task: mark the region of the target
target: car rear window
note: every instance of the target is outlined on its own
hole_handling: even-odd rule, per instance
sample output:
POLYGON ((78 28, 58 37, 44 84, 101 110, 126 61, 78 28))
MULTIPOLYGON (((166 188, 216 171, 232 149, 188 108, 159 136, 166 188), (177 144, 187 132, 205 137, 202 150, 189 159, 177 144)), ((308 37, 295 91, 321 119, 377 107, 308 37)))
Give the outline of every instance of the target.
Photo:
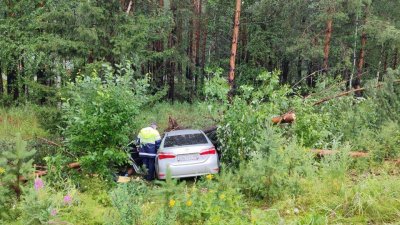
POLYGON ((188 145, 205 144, 209 143, 208 142, 205 136, 201 133, 198 133, 194 134, 188 134, 171 136, 167 136, 165 139, 164 143, 164 147, 172 147, 188 145))

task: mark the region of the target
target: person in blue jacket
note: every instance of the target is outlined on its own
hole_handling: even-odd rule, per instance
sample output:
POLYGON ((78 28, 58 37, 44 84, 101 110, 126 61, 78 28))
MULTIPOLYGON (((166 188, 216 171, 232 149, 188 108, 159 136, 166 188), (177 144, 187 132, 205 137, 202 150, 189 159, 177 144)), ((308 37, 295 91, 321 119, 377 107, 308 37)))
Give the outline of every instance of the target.
POLYGON ((155 123, 151 123, 151 125, 140 130, 139 134, 138 135, 139 153, 139 157, 141 158, 147 169, 147 175, 145 175, 145 179, 149 181, 150 181, 154 180, 155 172, 155 159, 157 152, 158 148, 160 147, 161 139, 159 132, 157 130, 157 124, 155 123))

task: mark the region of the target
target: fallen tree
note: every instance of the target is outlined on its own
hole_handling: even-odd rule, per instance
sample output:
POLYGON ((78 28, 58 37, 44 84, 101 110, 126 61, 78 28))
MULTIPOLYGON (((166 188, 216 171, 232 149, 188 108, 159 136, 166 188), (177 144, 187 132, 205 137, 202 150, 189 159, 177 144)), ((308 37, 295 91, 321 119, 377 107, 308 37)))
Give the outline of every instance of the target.
MULTIPOLYGON (((345 96, 351 93, 363 91, 367 89, 366 87, 361 87, 363 88, 358 88, 342 92, 338 94, 321 99, 313 104, 313 106, 315 106, 330 100, 341 97, 345 96)), ((372 88, 378 88, 384 85, 381 83, 380 83, 372 88)), ((400 80, 394 80, 393 83, 400 83, 400 80)))

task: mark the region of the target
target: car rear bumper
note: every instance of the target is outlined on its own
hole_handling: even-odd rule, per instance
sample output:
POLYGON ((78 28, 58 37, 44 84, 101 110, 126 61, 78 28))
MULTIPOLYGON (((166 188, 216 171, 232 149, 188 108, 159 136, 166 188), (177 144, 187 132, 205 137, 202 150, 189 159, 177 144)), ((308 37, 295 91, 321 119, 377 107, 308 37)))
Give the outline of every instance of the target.
POLYGON ((219 172, 218 158, 216 155, 215 157, 211 157, 207 160, 206 161, 201 163, 187 164, 177 164, 159 165, 157 177, 160 179, 166 179, 167 168, 169 168, 170 173, 172 178, 178 178, 191 177, 200 176, 208 174, 215 174, 219 172))

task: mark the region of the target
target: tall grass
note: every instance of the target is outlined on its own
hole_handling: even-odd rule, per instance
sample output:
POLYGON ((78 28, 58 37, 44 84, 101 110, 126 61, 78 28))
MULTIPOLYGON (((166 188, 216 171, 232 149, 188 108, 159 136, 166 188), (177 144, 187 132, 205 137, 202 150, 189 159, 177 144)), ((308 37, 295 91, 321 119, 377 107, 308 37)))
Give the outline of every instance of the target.
POLYGON ((34 109, 28 105, 22 107, 4 108, 0 108, 0 140, 7 141, 12 140, 16 137, 16 133, 21 133, 23 139, 31 139, 35 137, 42 137, 47 135, 47 132, 41 128, 40 124, 34 109))
POLYGON ((143 109, 138 117, 137 123, 142 127, 147 126, 152 122, 156 122, 159 127, 159 131, 162 132, 168 127, 168 123, 169 117, 176 119, 178 123, 182 128, 186 128, 197 129, 207 128, 211 126, 216 125, 216 122, 212 119, 218 116, 216 110, 217 106, 212 106, 204 102, 200 102, 191 104, 187 103, 175 103, 173 104, 165 102, 161 102, 149 107, 143 109))

